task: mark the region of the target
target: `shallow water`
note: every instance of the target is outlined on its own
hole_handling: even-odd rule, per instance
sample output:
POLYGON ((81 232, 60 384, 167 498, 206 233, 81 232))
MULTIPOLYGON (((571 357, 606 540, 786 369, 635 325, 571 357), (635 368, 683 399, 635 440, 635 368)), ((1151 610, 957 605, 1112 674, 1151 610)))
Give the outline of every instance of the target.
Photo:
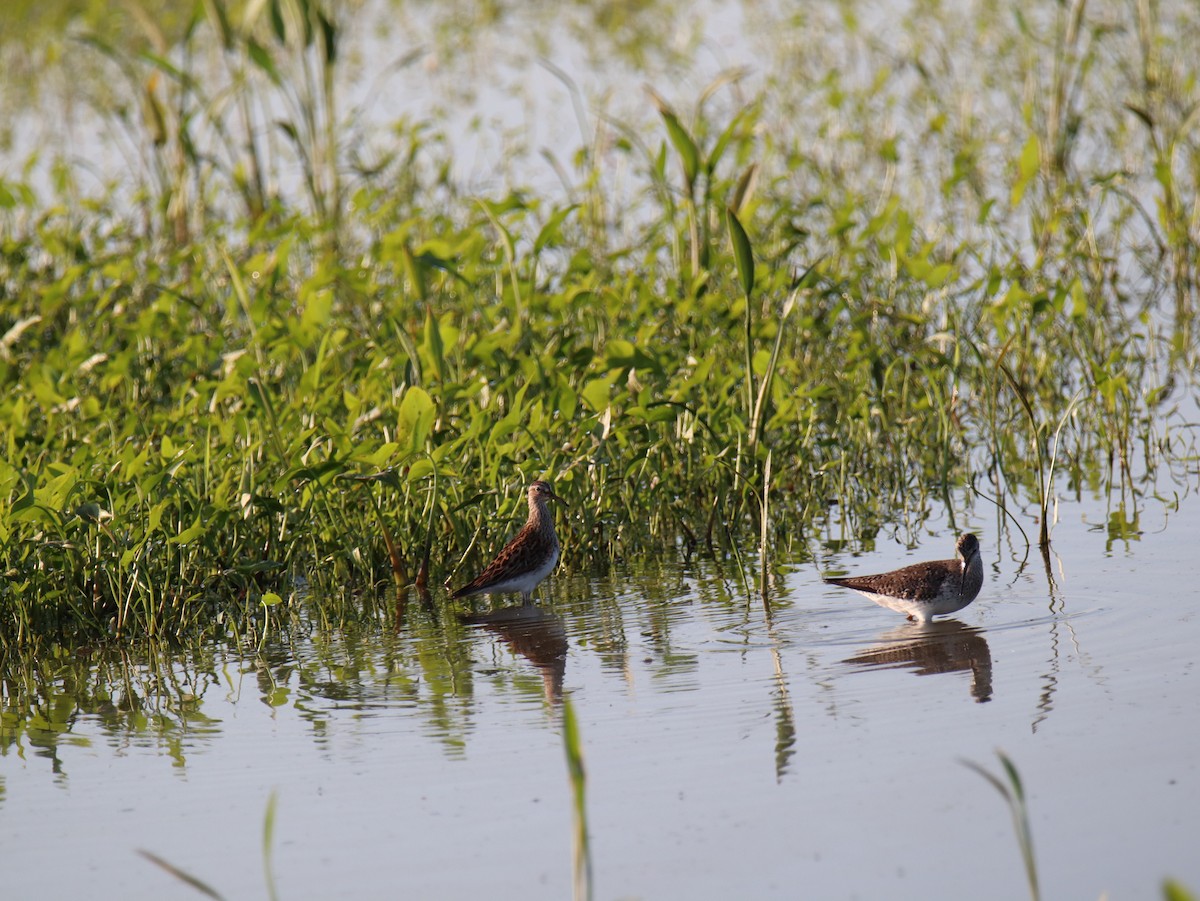
MULTIPOLYGON (((1193 495, 1170 514, 1148 500, 1140 539, 1126 544, 1110 539, 1101 503, 1063 504, 1054 534, 1053 579, 986 518, 965 523, 982 537, 987 576, 979 601, 949 620, 919 628, 851 593, 822 585, 815 565, 786 566, 777 576, 771 617, 745 591, 735 565, 704 560, 615 569, 603 579, 561 574, 542 588, 539 608, 503 613, 511 598, 451 606, 440 591, 428 607, 413 597, 400 617, 387 603, 355 629, 330 634, 304 622, 258 653, 224 647, 187 654, 80 650, 61 660, 0 661, 0 892, 5 897, 197 898, 196 892, 135 853, 145 848, 234 898, 267 897, 261 836, 269 799, 277 798, 272 859, 280 898, 569 898, 572 884, 571 798, 561 736, 561 696, 573 701, 584 747, 596 898, 1021 898, 1028 894, 1009 813, 992 786, 960 762, 968 759, 998 773, 997 747, 1012 756, 1024 779, 1045 898, 1151 898, 1167 874, 1200 889, 1199 626, 1194 536, 1200 533, 1200 505, 1193 495), (494 618, 474 625, 458 621, 466 613, 494 618)), ((513 66, 543 87, 522 102, 505 77, 485 84, 478 103, 503 125, 455 136, 455 166, 469 184, 493 178, 513 146, 574 148, 577 125, 566 89, 541 68, 513 66)), ((875 571, 951 554, 954 536, 943 522, 920 534, 911 554, 882 534, 870 554, 822 554, 821 568, 875 571)), ((614 116, 650 108, 635 86, 648 79, 679 103, 698 94, 708 77, 685 84, 639 74, 607 101, 614 116)), ((737 40, 736 28, 715 28, 711 73, 750 55, 716 41, 737 40)), ((590 97, 606 86, 565 53, 552 54, 590 97)), ((412 100, 383 89, 367 111, 388 122, 412 100)), ((460 80, 460 71, 430 63, 417 83, 460 80)), ((438 120, 452 102, 406 112, 438 120)), ((446 87, 416 90, 406 81, 408 96, 443 98, 446 87)), ((95 155, 91 131, 78 125, 77 144, 95 155)), ((557 184, 544 166, 529 180, 557 184)))
MULTIPOLYGON (((745 598, 736 570, 673 562, 590 580, 563 575, 544 585, 538 608, 503 612, 512 599, 477 600, 474 607, 411 600, 399 619, 389 604, 351 633, 299 628, 255 657, 219 649, 202 659, 122 659, 96 653, 81 687, 76 666, 46 664, 35 674, 6 671, 0 786, 0 852, 6 897, 103 895, 130 898, 198 897, 194 891, 134 853, 145 848, 232 897, 264 897, 262 822, 272 792, 277 798, 273 860, 280 897, 564 898, 572 892, 571 800, 561 735, 560 696, 569 696, 578 715, 587 771, 587 808, 597 898, 1023 897, 1027 892, 1009 813, 996 791, 960 761, 972 760, 998 773, 997 747, 1012 756, 1025 782, 1045 897, 1151 897, 1168 874, 1200 887, 1194 841, 1200 827, 1199 617, 1190 539, 1200 528, 1200 505, 1191 497, 1137 542, 1115 545, 1076 508, 1056 526, 1054 599, 1037 554, 1024 571, 981 522, 987 579, 978 601, 953 618, 920 628, 850 592, 822 585, 816 566, 793 566, 780 576, 771 617, 745 598), (491 618, 483 625, 459 622, 469 612, 491 618)), ((873 570, 949 554, 954 539, 944 533, 924 535, 912 554, 882 537, 871 554, 829 556, 821 565, 873 570)))

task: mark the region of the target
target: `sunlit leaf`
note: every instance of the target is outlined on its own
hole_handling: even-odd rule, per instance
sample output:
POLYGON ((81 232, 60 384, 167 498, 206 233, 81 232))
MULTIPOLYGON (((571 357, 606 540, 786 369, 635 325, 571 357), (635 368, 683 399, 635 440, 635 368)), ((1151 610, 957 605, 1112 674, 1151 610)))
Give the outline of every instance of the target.
POLYGON ((1183 884, 1173 879, 1166 879, 1163 884, 1163 896, 1166 901, 1196 901, 1197 895, 1184 886, 1183 884))
POLYGON ((727 207, 726 216, 736 264, 743 294, 748 300, 753 290, 755 277, 753 253, 750 241, 735 212, 727 207))
POLYGON ((541 253, 543 249, 561 242, 562 238, 561 231, 562 226, 566 219, 579 208, 579 204, 570 204, 556 210, 547 221, 540 230, 534 243, 533 251, 535 256, 541 253))
POLYGON ((690 191, 696 180, 700 166, 700 153, 696 143, 673 111, 656 95, 651 95, 666 126, 669 140, 679 156, 685 179, 690 191))
POLYGON ((187 544, 195 541, 205 534, 206 529, 206 525, 198 516, 191 526, 167 540, 169 544, 187 544))
POLYGON ((607 408, 610 402, 612 384, 610 379, 606 377, 600 377, 589 380, 585 385, 580 394, 585 403, 595 412, 601 412, 607 408))
POLYGON ((421 450, 424 446, 436 414, 436 407, 430 395, 420 387, 412 386, 405 393, 397 414, 397 443, 411 451, 421 450))
POLYGON ((276 84, 281 84, 282 80, 271 56, 268 51, 264 48, 253 38, 248 38, 247 43, 247 51, 251 60, 276 84))
POLYGON ((1039 140, 1036 134, 1031 134, 1023 148, 1017 164, 1017 176, 1012 188, 1010 199, 1011 206, 1015 207, 1020 204, 1028 186, 1040 170, 1041 148, 1039 140))

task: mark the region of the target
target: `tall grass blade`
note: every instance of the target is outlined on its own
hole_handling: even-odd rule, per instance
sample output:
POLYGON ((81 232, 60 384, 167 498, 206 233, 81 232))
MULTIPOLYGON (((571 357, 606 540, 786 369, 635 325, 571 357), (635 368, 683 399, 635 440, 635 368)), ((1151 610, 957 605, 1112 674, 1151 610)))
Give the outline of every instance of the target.
POLYGON ((739 179, 731 202, 729 207, 736 215, 741 216, 753 195, 757 185, 759 174, 761 170, 760 164, 756 162, 747 167, 739 179))
POLYGON ((1025 868, 1031 901, 1040 901, 1040 891, 1031 830, 1023 785, 1015 765, 1002 751, 996 751, 1007 779, 1007 784, 975 762, 964 760, 960 762, 989 782, 1005 800, 1013 817, 1015 831, 1025 868))
POLYGON ((755 267, 751 242, 735 211, 732 207, 727 207, 726 212, 732 246, 742 292, 748 303, 753 291, 755 276, 755 267))
POLYGON ((745 305, 744 314, 744 345, 746 409, 747 416, 750 421, 749 432, 749 448, 752 452, 757 435, 753 423, 755 405, 755 393, 753 363, 753 312, 751 304, 751 296, 754 284, 754 266, 752 248, 747 234, 731 208, 726 208, 727 224, 745 305))
POLYGON ((210 898, 220 901, 224 901, 223 896, 201 880, 187 873, 150 851, 143 849, 138 849, 137 853, 161 868, 176 878, 210 898))
POLYGON ((1029 422, 1037 461, 1037 473, 1039 485, 1040 524, 1039 533, 1039 546, 1045 556, 1049 545, 1048 523, 1047 514, 1049 506, 1049 496, 1046 469, 1042 445, 1041 430, 1027 392, 1020 384, 1001 358, 997 360, 997 365, 1020 402, 1029 422))
POLYGON ((572 791, 573 811, 573 853, 574 901, 589 901, 592 897, 592 873, 586 811, 586 776, 577 718, 570 698, 564 697, 562 704, 563 716, 563 740, 569 778, 572 791))
POLYGON ((666 127, 669 139, 679 156, 684 174, 687 188, 687 197, 694 199, 694 188, 700 168, 701 155, 698 145, 679 120, 677 115, 663 99, 652 90, 648 89, 652 99, 666 127))
POLYGON ((778 366, 778 362, 783 344, 786 323, 796 305, 798 289, 792 292, 784 303, 779 317, 775 339, 766 369, 761 380, 753 407, 750 426, 750 446, 754 446, 760 438, 766 405, 770 398, 770 391, 778 366))
POLYGON ((772 470, 772 452, 769 448, 764 466, 760 531, 760 591, 766 613, 770 614, 770 605, 768 589, 769 581, 769 550, 768 546, 769 526, 769 499, 772 470))
POLYGON ((272 791, 268 800, 264 817, 263 834, 263 852, 264 872, 268 895, 271 901, 277 901, 278 895, 273 869, 273 861, 274 829, 277 804, 277 793, 272 791))

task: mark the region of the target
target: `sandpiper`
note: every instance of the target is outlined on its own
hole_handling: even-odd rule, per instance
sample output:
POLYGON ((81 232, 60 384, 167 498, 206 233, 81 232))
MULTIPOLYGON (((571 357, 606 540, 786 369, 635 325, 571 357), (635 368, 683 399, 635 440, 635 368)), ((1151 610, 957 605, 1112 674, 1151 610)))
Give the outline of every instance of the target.
POLYGON ((952 613, 963 609, 977 597, 983 583, 983 570, 978 539, 974 534, 965 533, 958 539, 956 559, 919 563, 881 574, 825 579, 826 583, 853 589, 880 605, 907 615, 909 619, 924 623, 936 615, 952 613))
POLYGON ((508 542, 491 563, 474 579, 453 593, 452 598, 461 598, 479 594, 495 594, 520 592, 524 602, 528 603, 538 584, 553 570, 560 556, 560 544, 554 528, 554 519, 547 506, 549 500, 561 501, 547 481, 537 480, 530 484, 527 492, 529 512, 526 522, 514 538, 508 542))

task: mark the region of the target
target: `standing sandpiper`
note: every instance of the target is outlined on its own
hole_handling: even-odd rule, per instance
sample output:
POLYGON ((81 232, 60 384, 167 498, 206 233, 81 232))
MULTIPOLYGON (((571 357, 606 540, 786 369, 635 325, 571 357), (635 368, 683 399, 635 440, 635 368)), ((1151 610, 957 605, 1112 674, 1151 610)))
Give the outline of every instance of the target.
POLYGON ((959 537, 956 548, 958 555, 956 559, 918 563, 883 574, 825 579, 826 583, 853 589, 880 605, 907 615, 909 619, 924 623, 936 615, 952 613, 963 609, 977 597, 983 583, 983 570, 978 539, 974 534, 966 533, 959 537))
POLYGON ((479 594, 495 594, 520 592, 524 602, 528 603, 535 588, 555 567, 560 555, 560 544, 554 528, 554 519, 547 506, 549 500, 561 501, 548 482, 537 480, 530 484, 527 495, 529 512, 526 522, 517 534, 476 578, 453 593, 452 598, 461 598, 479 594))

